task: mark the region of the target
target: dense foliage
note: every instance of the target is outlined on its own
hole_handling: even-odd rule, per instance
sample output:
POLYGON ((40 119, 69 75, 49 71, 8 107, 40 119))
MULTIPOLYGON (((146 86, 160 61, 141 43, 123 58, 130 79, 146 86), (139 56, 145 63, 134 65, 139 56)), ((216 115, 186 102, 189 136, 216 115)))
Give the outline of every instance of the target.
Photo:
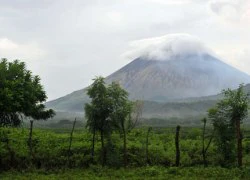
POLYGON ((112 82, 109 86, 106 85, 103 77, 97 77, 92 85, 88 88, 87 93, 91 99, 90 103, 85 104, 85 112, 87 120, 87 127, 93 135, 92 146, 92 159, 94 155, 95 139, 96 134, 98 131, 101 135, 102 159, 102 165, 106 164, 107 159, 107 155, 112 156, 114 152, 113 143, 111 137, 112 131, 118 131, 123 138, 124 148, 123 150, 124 154, 124 164, 126 167, 127 161, 127 132, 131 129, 133 125, 131 116, 132 112, 132 103, 128 99, 128 94, 118 83, 112 82), (105 144, 105 138, 108 141, 105 144))
POLYGON ((212 121, 215 133, 215 137, 217 144, 218 148, 218 152, 224 156, 221 160, 221 165, 227 166, 235 162, 235 156, 237 151, 238 159, 238 165, 241 166, 242 164, 242 136, 240 125, 247 116, 248 114, 248 94, 244 93, 243 88, 241 84, 237 90, 233 90, 229 89, 223 91, 224 97, 225 98, 217 103, 216 107, 209 109, 209 117, 212 121), (235 147, 237 143, 237 148, 235 147))
MULTIPOLYGON (((30 154, 28 141, 29 135, 29 129, 11 128, 1 128, 0 151, 0 169, 4 170, 11 169, 26 169, 32 167, 40 169, 54 169, 66 167, 77 168, 86 168, 93 164, 102 165, 101 142, 97 140, 95 151, 96 155, 92 161, 91 154, 91 147, 92 137, 90 133, 81 129, 77 129, 73 135, 73 139, 71 149, 71 155, 68 160, 68 150, 70 134, 69 132, 64 132, 58 130, 54 131, 48 130, 34 129, 33 134, 33 149, 32 154, 30 154)), ((175 165, 175 128, 169 128, 159 129, 153 128, 148 138, 148 160, 146 156, 146 144, 147 128, 133 129, 128 135, 127 139, 128 161, 128 167, 140 167, 145 165, 170 167, 175 165)), ((180 167, 195 166, 199 166, 203 165, 202 153, 202 132, 201 128, 188 128, 182 127, 180 134, 180 167)), ((107 160, 109 167, 119 167, 123 166, 123 144, 118 133, 112 133, 112 139, 114 150, 112 156, 108 156, 107 160)), ((207 160, 208 166, 216 166, 220 165, 221 154, 217 153, 217 147, 216 143, 212 142, 207 152, 207 160)), ((246 138, 243 141, 243 166, 250 166, 250 138, 246 138)), ((246 128, 245 132, 245 136, 250 137, 250 132, 246 128)), ((100 134, 98 133, 96 137, 96 140, 100 139, 100 134)))
POLYGON ((53 110, 46 110, 43 103, 47 98, 46 94, 41 84, 40 85, 40 80, 39 76, 33 76, 31 71, 27 70, 24 62, 17 60, 10 62, 6 59, 1 59, 0 62, 0 126, 19 126, 21 122, 22 116, 30 117, 37 120, 40 119, 47 119, 53 116, 54 114, 53 110))

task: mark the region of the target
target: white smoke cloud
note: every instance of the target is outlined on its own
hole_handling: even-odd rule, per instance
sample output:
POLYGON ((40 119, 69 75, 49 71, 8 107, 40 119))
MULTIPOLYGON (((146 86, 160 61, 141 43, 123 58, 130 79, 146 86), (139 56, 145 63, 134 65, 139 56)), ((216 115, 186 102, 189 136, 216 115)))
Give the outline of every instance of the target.
POLYGON ((133 59, 140 57, 142 57, 148 60, 170 60, 172 57, 182 55, 190 55, 197 54, 195 55, 210 54, 215 54, 207 47, 196 37, 192 36, 188 34, 169 34, 159 37, 145 39, 134 41, 130 43, 130 47, 128 51, 123 54, 123 56, 128 58, 133 59))

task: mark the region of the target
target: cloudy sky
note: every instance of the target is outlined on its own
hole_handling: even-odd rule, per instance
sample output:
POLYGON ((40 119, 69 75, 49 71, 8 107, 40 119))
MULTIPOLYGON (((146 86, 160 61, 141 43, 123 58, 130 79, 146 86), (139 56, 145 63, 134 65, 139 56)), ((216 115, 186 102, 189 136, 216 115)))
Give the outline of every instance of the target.
POLYGON ((0 57, 5 57, 9 59, 20 59, 26 62, 29 69, 42 78, 42 82, 48 94, 49 100, 59 97, 85 87, 91 83, 91 79, 98 75, 106 76, 118 69, 132 60, 131 58, 124 56, 133 42, 142 39, 156 37, 174 33, 186 33, 198 38, 217 54, 224 61, 249 74, 250 74, 250 0, 125 0, 127 1, 119 0, 0 0, 0 57))

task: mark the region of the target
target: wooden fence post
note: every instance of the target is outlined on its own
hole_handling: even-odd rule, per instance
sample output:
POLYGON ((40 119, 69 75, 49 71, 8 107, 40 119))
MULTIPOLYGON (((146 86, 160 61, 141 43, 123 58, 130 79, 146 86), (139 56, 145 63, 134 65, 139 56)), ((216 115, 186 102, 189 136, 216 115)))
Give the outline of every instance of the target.
POLYGON ((180 128, 179 124, 176 128, 175 144, 176 150, 176 163, 175 163, 177 167, 180 165, 180 156, 179 141, 179 136, 180 128))
POLYGON ((76 117, 75 120, 74 119, 72 130, 70 134, 69 146, 68 151, 68 156, 67 161, 68 159, 68 163, 69 165, 69 161, 71 154, 71 150, 72 142, 73 134, 76 122, 76 117))
POLYGON ((33 155, 33 151, 32 140, 33 126, 33 120, 30 120, 30 127, 29 138, 28 142, 29 148, 30 157, 32 160, 33 155))
POLYGON ((149 134, 152 129, 152 127, 149 127, 147 132, 146 141, 146 162, 149 163, 148 149, 149 139, 148 141, 149 137, 149 134))

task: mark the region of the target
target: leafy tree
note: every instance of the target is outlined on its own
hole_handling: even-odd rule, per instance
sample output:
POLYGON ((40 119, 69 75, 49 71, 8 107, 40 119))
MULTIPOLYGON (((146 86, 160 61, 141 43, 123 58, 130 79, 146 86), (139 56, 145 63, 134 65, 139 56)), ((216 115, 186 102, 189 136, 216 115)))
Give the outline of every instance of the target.
POLYGON ((54 116, 54 111, 50 109, 48 110, 45 109, 45 105, 43 103, 47 98, 47 97, 42 85, 40 84, 40 80, 39 76, 33 76, 31 71, 27 70, 24 62, 17 60, 10 62, 6 59, 1 59, 0 62, 0 126, 19 126, 23 117, 28 117, 32 118, 36 120, 43 119, 45 120, 54 116))
POLYGON ((242 83, 236 91, 229 89, 223 91, 224 95, 224 99, 217 103, 216 107, 209 110, 209 116, 212 121, 215 131, 217 134, 216 138, 218 146, 220 151, 223 155, 223 164, 233 163, 235 158, 234 152, 236 148, 235 147, 235 140, 237 140, 237 152, 238 166, 242 166, 242 134, 240 129, 240 125, 247 116, 248 112, 248 94, 245 94, 243 90, 243 86, 242 83))
POLYGON ((111 103, 111 107, 112 111, 110 115, 112 126, 114 130, 118 130, 123 138, 123 144, 124 158, 123 156, 124 162, 124 166, 128 165, 127 164, 127 132, 131 129, 133 124, 132 123, 130 113, 131 115, 132 107, 132 102, 128 100, 128 93, 123 89, 122 89, 118 83, 113 82, 108 88, 108 96, 111 103))
POLYGON ((127 133, 133 128, 134 128, 140 116, 141 112, 138 105, 140 103, 136 102, 135 104, 128 100, 128 94, 119 84, 114 82, 107 86, 106 85, 103 77, 97 77, 92 85, 88 89, 87 93, 91 99, 91 103, 87 103, 85 106, 85 115, 87 119, 87 126, 89 130, 93 133, 92 144, 92 159, 94 155, 95 142, 95 138, 96 132, 100 132, 101 136, 102 145, 103 165, 106 160, 106 150, 104 144, 104 139, 108 140, 108 148, 112 148, 111 135, 112 131, 118 131, 123 138, 124 162, 124 166, 128 165, 127 164, 127 133), (137 109, 139 111, 133 111, 137 109))
POLYGON ((85 106, 85 115, 87 119, 87 128, 93 133, 92 146, 92 157, 94 156, 95 136, 96 132, 100 132, 101 136, 102 157, 102 162, 104 166, 106 159, 105 151, 104 136, 110 133, 111 129, 111 123, 109 118, 110 116, 111 111, 110 106, 110 102, 108 98, 107 88, 105 84, 104 79, 103 77, 97 77, 94 81, 92 85, 88 88, 87 93, 91 99, 91 103, 86 103, 85 106))

